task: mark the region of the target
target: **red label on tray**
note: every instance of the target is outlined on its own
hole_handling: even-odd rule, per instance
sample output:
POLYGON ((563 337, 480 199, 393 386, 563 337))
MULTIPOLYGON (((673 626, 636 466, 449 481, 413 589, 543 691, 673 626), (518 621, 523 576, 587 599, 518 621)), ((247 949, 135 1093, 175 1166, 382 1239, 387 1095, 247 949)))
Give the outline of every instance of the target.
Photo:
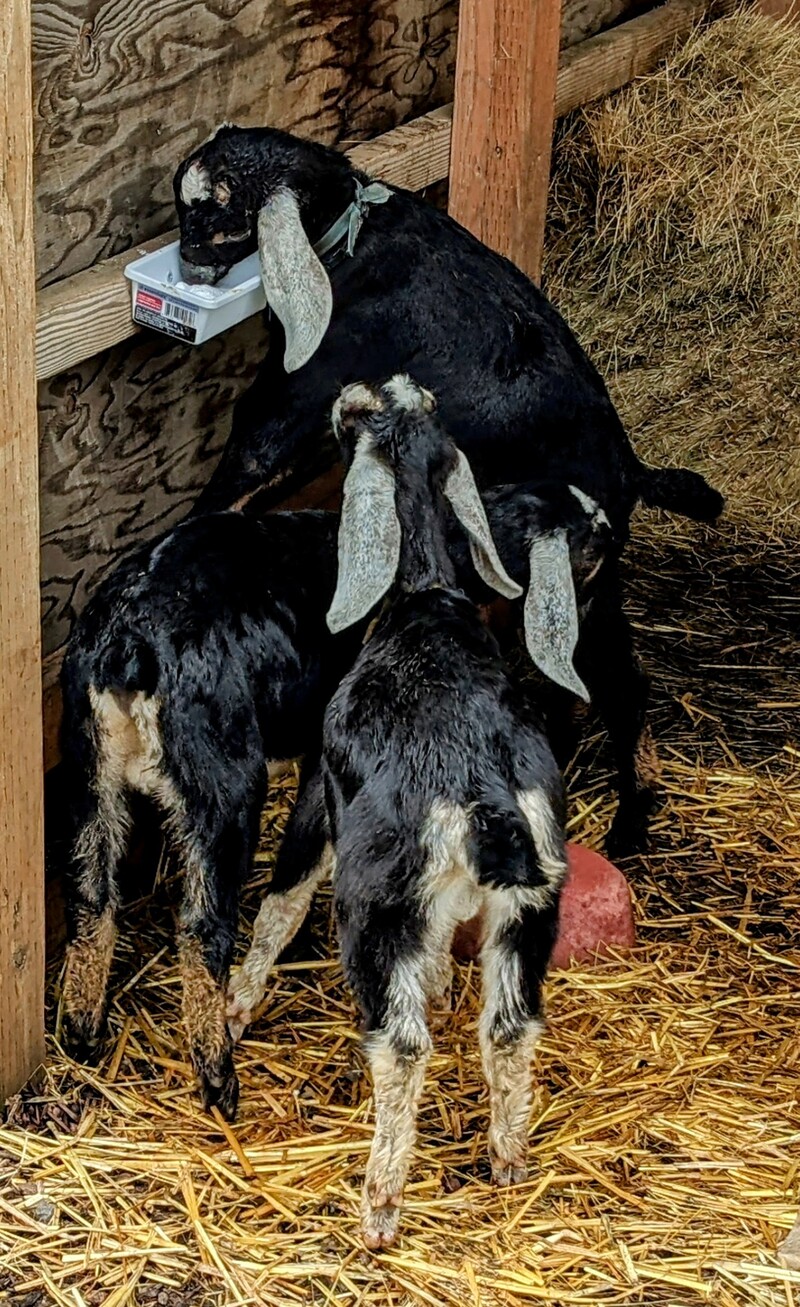
POLYGON ((146 290, 139 288, 137 291, 136 302, 138 306, 161 312, 163 307, 163 300, 158 296, 146 290))

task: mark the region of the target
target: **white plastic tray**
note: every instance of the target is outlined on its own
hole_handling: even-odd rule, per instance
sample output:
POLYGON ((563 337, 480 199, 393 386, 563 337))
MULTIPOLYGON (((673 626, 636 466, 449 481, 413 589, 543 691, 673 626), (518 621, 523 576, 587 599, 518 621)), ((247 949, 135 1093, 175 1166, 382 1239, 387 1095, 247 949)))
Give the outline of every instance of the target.
POLYGON ((123 271, 132 284, 132 315, 134 321, 192 344, 200 344, 246 318, 264 309, 266 300, 260 275, 258 254, 254 253, 234 266, 216 286, 188 285, 181 280, 178 252, 180 243, 176 241, 127 265, 123 271))

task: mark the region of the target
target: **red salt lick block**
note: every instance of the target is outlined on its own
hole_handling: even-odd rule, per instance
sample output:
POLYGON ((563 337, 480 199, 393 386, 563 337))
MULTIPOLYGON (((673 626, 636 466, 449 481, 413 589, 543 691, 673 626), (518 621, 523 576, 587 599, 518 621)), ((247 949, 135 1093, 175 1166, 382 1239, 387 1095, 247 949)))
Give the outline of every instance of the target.
MULTIPOLYGON (((579 845, 567 844, 568 871, 561 897, 558 935, 551 959, 551 968, 567 967, 571 961, 582 961, 604 952, 610 947, 631 947, 635 941, 635 930, 630 892, 625 877, 616 867, 600 855, 579 845)), ((481 925, 480 918, 474 918, 457 929, 452 951, 459 960, 468 961, 477 958, 480 950, 481 925)))
POLYGON ((558 932, 550 964, 551 968, 567 967, 571 960, 581 961, 606 951, 609 947, 630 948, 635 942, 635 930, 630 890, 622 872, 598 853, 578 845, 567 844, 568 873, 561 895, 558 932))

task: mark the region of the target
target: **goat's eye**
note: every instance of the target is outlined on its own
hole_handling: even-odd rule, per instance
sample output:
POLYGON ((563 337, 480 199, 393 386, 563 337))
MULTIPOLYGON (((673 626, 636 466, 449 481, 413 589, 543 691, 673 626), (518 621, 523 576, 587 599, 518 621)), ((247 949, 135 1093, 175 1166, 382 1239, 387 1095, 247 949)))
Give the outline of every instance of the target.
POLYGON ((240 231, 234 232, 215 232, 211 239, 211 243, 215 245, 228 242, 241 242, 248 238, 251 230, 247 228, 240 231))

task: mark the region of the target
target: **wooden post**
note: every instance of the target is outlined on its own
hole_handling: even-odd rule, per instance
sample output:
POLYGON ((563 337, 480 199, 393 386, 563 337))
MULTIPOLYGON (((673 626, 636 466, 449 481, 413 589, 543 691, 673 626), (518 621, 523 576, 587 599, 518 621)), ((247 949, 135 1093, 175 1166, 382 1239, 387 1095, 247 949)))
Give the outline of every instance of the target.
POLYGON ((35 297, 32 183, 32 114, 30 0, 0 0, 0 815, 0 1101, 20 1087, 43 1059, 44 915, 43 784, 39 569, 38 445, 35 358, 35 297))
POLYGON ((461 0, 459 23, 451 157, 449 211, 456 220, 538 282, 540 274, 552 142, 561 16, 561 0, 461 0))

